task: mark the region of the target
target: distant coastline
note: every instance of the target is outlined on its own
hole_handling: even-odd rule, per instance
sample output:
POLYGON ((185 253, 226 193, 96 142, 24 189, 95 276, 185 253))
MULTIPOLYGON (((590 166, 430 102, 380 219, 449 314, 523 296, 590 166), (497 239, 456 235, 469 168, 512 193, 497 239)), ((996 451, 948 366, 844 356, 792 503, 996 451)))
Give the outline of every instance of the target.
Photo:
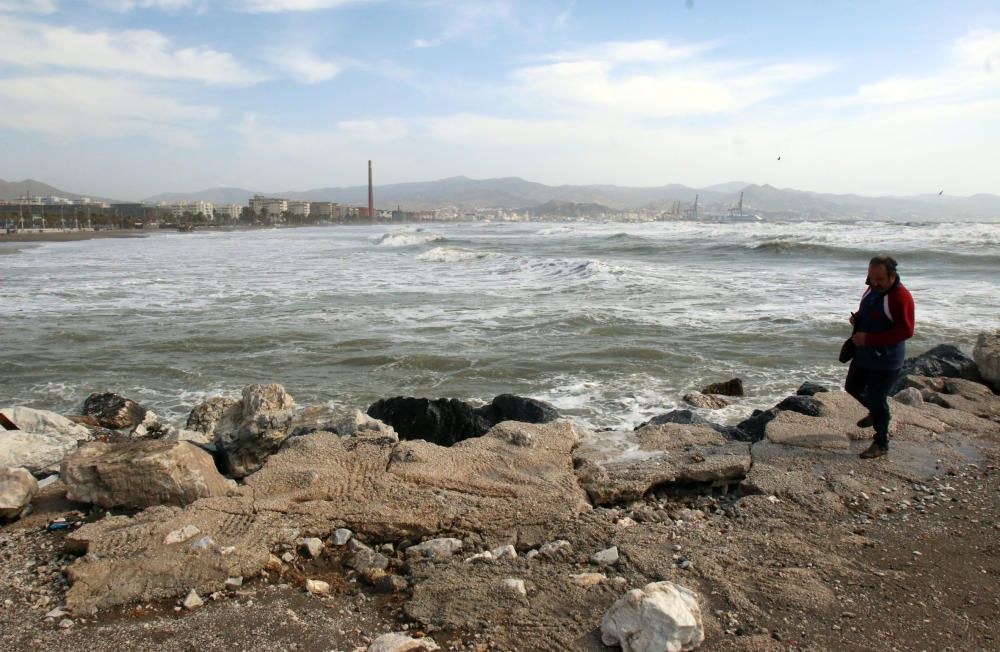
POLYGON ((150 233, 132 229, 115 229, 113 230, 79 230, 57 231, 19 231, 12 233, 6 233, 0 232, 0 242, 55 242, 78 241, 102 238, 128 238, 147 237, 150 233))

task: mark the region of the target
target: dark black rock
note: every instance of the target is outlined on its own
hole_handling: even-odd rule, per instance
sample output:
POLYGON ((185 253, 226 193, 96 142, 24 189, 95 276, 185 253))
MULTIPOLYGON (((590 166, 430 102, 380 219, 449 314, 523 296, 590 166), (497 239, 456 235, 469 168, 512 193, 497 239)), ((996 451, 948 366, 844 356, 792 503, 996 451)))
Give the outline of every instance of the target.
POLYGON ((905 379, 907 375, 918 375, 930 377, 946 377, 961 378, 981 382, 977 366, 973 360, 961 352, 958 347, 948 344, 941 344, 915 357, 906 359, 901 372, 889 392, 890 397, 905 387, 905 379))
POLYGON ((678 424, 685 425, 703 425, 708 426, 730 439, 738 439, 738 437, 733 437, 731 434, 732 427, 722 425, 711 422, 688 409, 676 409, 669 412, 655 416, 649 420, 640 424, 633 429, 638 430, 648 425, 678 424))
POLYGON ((812 396, 818 393, 831 391, 827 387, 813 382, 804 382, 797 390, 796 394, 802 396, 812 396))
POLYGON ((686 425, 714 425, 706 419, 698 415, 691 410, 687 409, 676 409, 669 412, 655 416, 649 420, 638 425, 635 429, 636 430, 648 425, 661 425, 670 423, 686 425))
POLYGON ((766 425, 777 416, 780 410, 776 408, 771 408, 763 411, 756 410, 752 413, 751 417, 736 425, 736 430, 733 434, 734 438, 744 441, 755 442, 763 439, 765 433, 766 425), (741 432, 743 436, 736 436, 741 432))
POLYGON ((94 418, 102 427, 114 429, 132 428, 142 422, 147 410, 132 400, 111 392, 91 394, 85 401, 83 408, 83 414, 94 418))
POLYGON ((367 409, 368 415, 392 426, 401 439, 421 439, 448 446, 468 438, 481 436, 498 423, 511 420, 529 423, 547 423, 559 418, 559 413, 553 406, 542 401, 507 394, 494 397, 491 403, 477 409, 458 399, 434 399, 399 397, 379 400, 367 409))
POLYGON ((558 410, 553 406, 545 402, 534 399, 521 397, 510 394, 503 394, 494 398, 492 402, 476 410, 479 415, 492 425, 505 421, 516 421, 530 423, 548 423, 561 417, 558 410))
POLYGON ((456 399, 434 399, 403 397, 396 397, 380 400, 370 406, 367 411, 368 415, 392 426, 396 431, 401 439, 422 439, 441 445, 448 446, 468 438, 482 436, 491 425, 468 404, 456 399))
POLYGON ((796 412, 809 416, 817 417, 820 416, 820 407, 818 402, 812 397, 795 395, 796 396, 790 396, 784 399, 774 407, 778 410, 784 410, 796 412))
POLYGON ((707 386, 701 389, 701 393, 706 394, 713 394, 740 397, 744 396, 744 392, 742 380, 738 378, 734 378, 728 381, 720 383, 715 383, 707 386))

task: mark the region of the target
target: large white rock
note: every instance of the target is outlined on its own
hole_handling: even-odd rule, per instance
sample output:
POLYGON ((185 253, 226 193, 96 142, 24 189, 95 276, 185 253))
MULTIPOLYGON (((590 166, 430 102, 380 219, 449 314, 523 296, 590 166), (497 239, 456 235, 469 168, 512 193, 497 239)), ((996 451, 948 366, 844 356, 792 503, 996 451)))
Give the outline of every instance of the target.
POLYGON ((20 406, 14 406, 7 408, 1 408, 0 412, 17 425, 20 430, 42 434, 57 435, 73 438, 76 442, 89 440, 91 436, 90 431, 85 426, 78 424, 63 416, 53 412, 20 406))
POLYGON ((38 491, 38 483, 34 476, 26 469, 22 468, 0 467, 0 520, 13 520, 19 518, 30 504, 31 500, 38 491))
POLYGON ((1000 330, 992 332, 982 332, 978 337, 977 342, 973 350, 973 356, 981 376, 995 388, 1000 391, 1000 330))
POLYGON ((210 454, 188 442, 140 441, 110 444, 96 442, 83 445, 62 462, 61 476, 67 487, 67 499, 109 507, 143 508, 161 504, 183 506, 205 497, 226 495, 236 484, 219 473, 210 454))
POLYGON ((607 645, 620 645, 624 652, 678 652, 697 649, 704 640, 704 633, 697 595, 691 590, 668 581, 649 583, 642 589, 632 589, 613 604, 603 617, 601 625, 603 643, 607 645))
POLYGON ((5 430, 0 427, 0 466, 23 467, 36 476, 44 476, 58 471, 60 463, 67 454, 76 448, 79 443, 91 439, 91 434, 87 428, 53 412, 16 406, 0 409, 1 413, 18 426, 19 430, 5 430))
POLYGON ((441 649, 432 639, 427 637, 416 639, 411 637, 404 633, 388 633, 376 638, 368 648, 366 652, 433 652, 441 649))

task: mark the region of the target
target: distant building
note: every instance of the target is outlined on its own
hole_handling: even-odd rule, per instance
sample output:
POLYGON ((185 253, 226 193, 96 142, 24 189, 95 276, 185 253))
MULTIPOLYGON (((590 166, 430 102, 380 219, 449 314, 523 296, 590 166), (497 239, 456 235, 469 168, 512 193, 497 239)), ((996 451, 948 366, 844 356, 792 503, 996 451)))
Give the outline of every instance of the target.
POLYGON ((310 215, 323 220, 338 220, 342 218, 341 209, 340 204, 333 202, 310 202, 310 215))
POLYGON ((214 207, 214 215, 217 220, 232 221, 236 221, 241 217, 242 207, 238 204, 216 204, 214 207))
POLYGON ((300 201, 292 200, 287 202, 287 211, 293 215, 301 217, 308 217, 310 214, 310 203, 305 201, 300 201))
POLYGON ((170 205, 170 211, 173 218, 178 219, 183 218, 186 214, 201 215, 211 221, 214 216, 214 207, 212 203, 201 201, 192 201, 188 202, 180 202, 170 205))
POLYGON ((273 198, 256 195, 248 201, 250 207, 258 217, 263 217, 265 214, 271 222, 279 221, 281 217, 288 209, 288 200, 281 198, 273 198))

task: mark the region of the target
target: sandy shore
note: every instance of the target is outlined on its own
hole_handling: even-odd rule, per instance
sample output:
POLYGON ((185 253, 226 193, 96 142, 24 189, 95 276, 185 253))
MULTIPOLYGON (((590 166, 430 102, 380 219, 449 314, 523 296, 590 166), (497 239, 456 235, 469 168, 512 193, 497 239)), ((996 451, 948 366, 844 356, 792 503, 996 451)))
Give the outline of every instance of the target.
POLYGON ((77 241, 102 238, 135 238, 148 236, 152 232, 130 229, 117 229, 117 230, 83 231, 18 232, 9 234, 0 232, 0 243, 45 242, 58 242, 77 241))

